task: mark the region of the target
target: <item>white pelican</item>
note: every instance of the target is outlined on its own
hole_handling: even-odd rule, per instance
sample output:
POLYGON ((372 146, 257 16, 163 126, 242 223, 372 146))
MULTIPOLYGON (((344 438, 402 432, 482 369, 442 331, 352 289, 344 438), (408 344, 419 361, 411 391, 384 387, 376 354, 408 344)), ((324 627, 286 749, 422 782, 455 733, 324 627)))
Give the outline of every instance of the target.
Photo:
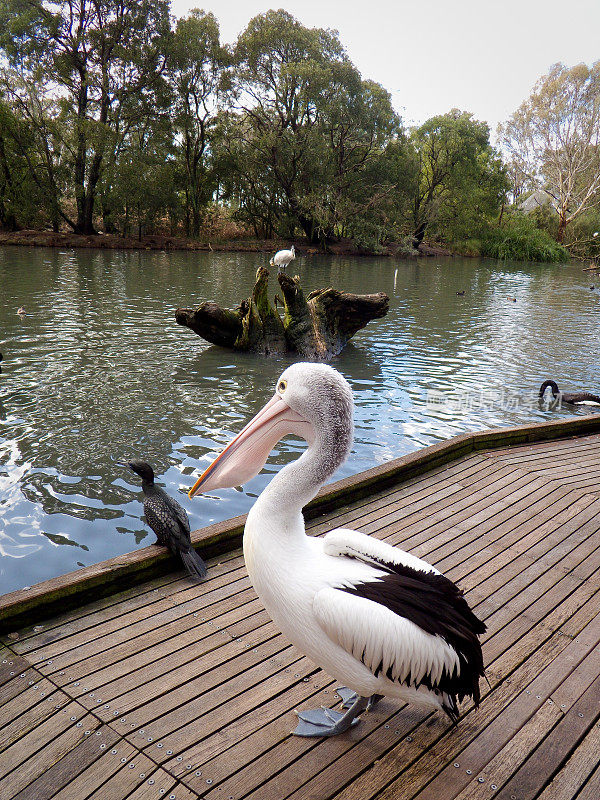
POLYGON ((353 441, 353 397, 347 381, 329 365, 297 363, 282 372, 273 397, 216 459, 193 486, 188 495, 242 484, 260 472, 276 442, 291 433, 306 439, 309 446, 299 459, 280 470, 256 501, 248 516, 244 534, 244 555, 249 576, 267 611, 288 639, 321 668, 351 689, 341 688, 347 711, 343 713, 324 708, 300 712, 296 734, 303 736, 328 736, 341 733, 357 722, 360 714, 385 695, 434 709, 443 709, 454 723, 459 715, 457 702, 468 696, 479 703, 479 679, 483 674, 483 658, 478 638, 486 626, 472 613, 457 586, 429 564, 382 541, 356 531, 338 528, 321 538, 307 536, 301 510, 346 459, 353 441))
POLYGON ((269 261, 270 266, 278 266, 278 272, 284 271, 290 262, 295 259, 295 246, 293 244, 290 250, 279 250, 269 261))

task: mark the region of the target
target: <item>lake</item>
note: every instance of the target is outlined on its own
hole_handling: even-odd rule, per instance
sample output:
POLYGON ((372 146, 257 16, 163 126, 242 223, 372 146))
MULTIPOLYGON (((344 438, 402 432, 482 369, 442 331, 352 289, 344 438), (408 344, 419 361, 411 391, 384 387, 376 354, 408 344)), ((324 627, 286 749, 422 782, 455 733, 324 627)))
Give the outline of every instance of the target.
MULTIPOLYGON (((211 299, 232 307, 249 294, 256 268, 267 263, 269 256, 243 253, 69 251, 0 247, 0 351, 4 356, 0 378, 0 594, 151 544, 156 539, 143 520, 139 479, 116 462, 135 457, 151 462, 158 481, 187 508, 193 529, 247 511, 272 474, 299 453, 305 444, 291 437, 278 445, 263 472, 241 490, 225 490, 190 501, 185 494, 215 455, 272 394, 277 377, 289 362, 233 353, 210 345, 174 321, 174 309, 211 299), (15 313, 23 305, 26 316, 15 313)), ((368 324, 333 363, 351 383, 356 399, 356 435, 353 453, 336 478, 357 472, 462 432, 553 419, 590 412, 584 408, 550 408, 536 399, 541 381, 552 377, 563 390, 600 390, 600 293, 580 265, 562 266, 458 258, 403 260, 300 255, 287 270, 299 274, 305 291, 329 285, 354 292, 387 292, 391 308, 386 318, 368 324)))

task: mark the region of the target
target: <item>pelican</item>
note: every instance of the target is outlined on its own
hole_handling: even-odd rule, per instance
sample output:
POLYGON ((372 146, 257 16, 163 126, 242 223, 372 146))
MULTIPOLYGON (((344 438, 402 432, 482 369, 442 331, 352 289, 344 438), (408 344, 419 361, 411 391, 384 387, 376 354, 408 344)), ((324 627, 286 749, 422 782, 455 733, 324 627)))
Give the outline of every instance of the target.
POLYGON ((600 396, 588 392, 570 393, 566 393, 560 392, 555 381, 551 380, 546 380, 541 386, 539 392, 539 396, 542 400, 547 389, 550 388, 552 393, 553 398, 562 402, 575 405, 600 405, 600 396))
POLYGON ((291 261, 295 259, 295 246, 292 244, 291 249, 278 251, 269 261, 270 266, 278 266, 278 272, 285 271, 286 268, 291 261))
POLYGON ((349 455, 353 439, 353 397, 347 381, 329 365, 296 363, 281 373, 274 396, 203 473, 189 492, 190 499, 200 492, 240 485, 259 473, 276 443, 290 433, 302 437, 309 446, 298 459, 277 472, 248 513, 244 534, 244 556, 249 576, 268 613, 287 638, 328 674, 346 685, 337 690, 345 701, 345 713, 326 708, 298 712, 298 724, 294 733, 300 736, 332 736, 343 732, 359 721, 359 715, 385 696, 443 711, 456 723, 459 701, 468 696, 477 704, 480 698, 479 679, 484 673, 479 635, 487 628, 471 611, 458 587, 427 562, 366 534, 343 528, 334 529, 323 538, 307 536, 301 510, 349 455))

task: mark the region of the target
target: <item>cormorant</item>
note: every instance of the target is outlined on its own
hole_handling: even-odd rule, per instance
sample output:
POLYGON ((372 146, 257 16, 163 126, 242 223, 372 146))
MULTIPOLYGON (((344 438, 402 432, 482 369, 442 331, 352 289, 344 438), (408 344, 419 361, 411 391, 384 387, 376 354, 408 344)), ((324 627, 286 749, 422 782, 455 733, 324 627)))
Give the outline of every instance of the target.
POLYGON ((207 575, 207 569, 205 563, 192 546, 190 536, 190 528, 188 516, 184 508, 172 498, 161 488, 155 485, 153 468, 147 463, 139 460, 127 461, 127 466, 142 478, 142 489, 144 493, 143 507, 147 523, 156 535, 158 543, 169 548, 174 555, 180 556, 190 576, 196 580, 200 581, 207 575))

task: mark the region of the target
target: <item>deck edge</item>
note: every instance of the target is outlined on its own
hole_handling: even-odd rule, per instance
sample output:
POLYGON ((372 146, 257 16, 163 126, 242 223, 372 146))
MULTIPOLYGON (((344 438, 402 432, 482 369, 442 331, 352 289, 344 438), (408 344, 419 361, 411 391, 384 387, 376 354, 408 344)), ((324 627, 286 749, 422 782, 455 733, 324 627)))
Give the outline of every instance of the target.
MULTIPOLYGON (((586 435, 600 430, 600 413, 571 419, 462 434, 325 486, 304 509, 305 518, 311 519, 387 486, 400 483, 474 452, 548 440, 586 435)), ((0 596, 0 634, 31 624, 86 602, 131 587, 136 582, 167 572, 173 568, 172 556, 162 547, 152 545, 46 581, 0 596)), ((238 548, 241 544, 246 514, 212 524, 192 532, 192 541, 205 557, 212 557, 238 548)))

